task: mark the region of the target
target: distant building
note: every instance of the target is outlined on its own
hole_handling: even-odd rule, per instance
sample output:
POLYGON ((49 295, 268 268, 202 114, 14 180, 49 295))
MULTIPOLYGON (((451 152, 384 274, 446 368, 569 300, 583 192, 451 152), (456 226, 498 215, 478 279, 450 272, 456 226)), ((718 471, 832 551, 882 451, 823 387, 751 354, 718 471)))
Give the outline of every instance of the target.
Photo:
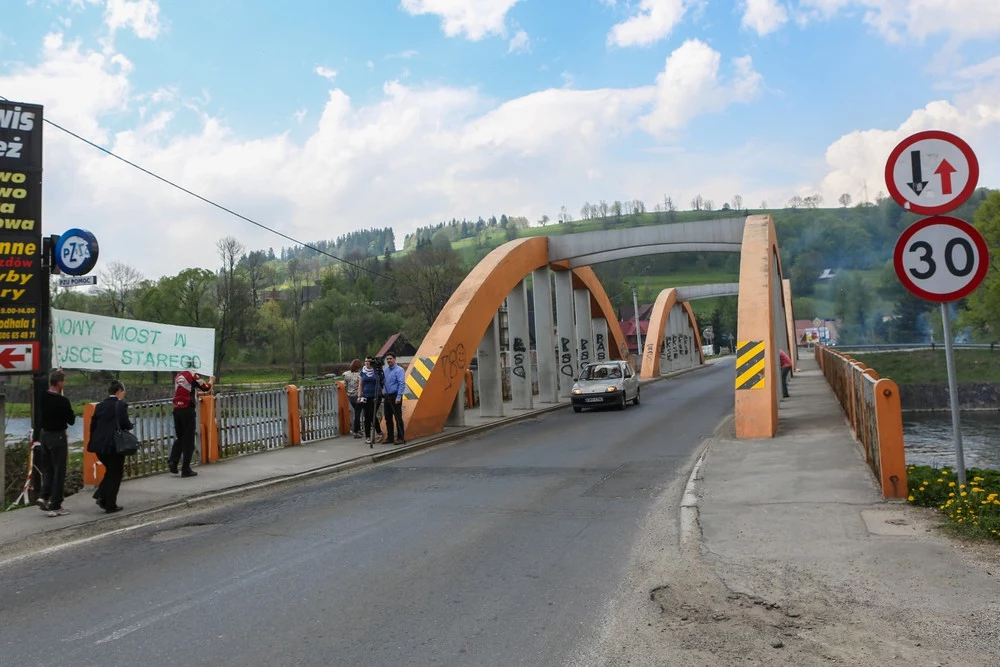
POLYGON ((402 364, 407 364, 411 361, 417 352, 417 348, 410 343, 401 332, 391 335, 375 356, 382 357, 390 353, 395 355, 397 363, 402 364))
POLYGON ((806 346, 817 343, 826 344, 835 344, 838 339, 838 332, 839 322, 835 320, 818 319, 816 320, 795 320, 796 341, 798 346, 806 346))

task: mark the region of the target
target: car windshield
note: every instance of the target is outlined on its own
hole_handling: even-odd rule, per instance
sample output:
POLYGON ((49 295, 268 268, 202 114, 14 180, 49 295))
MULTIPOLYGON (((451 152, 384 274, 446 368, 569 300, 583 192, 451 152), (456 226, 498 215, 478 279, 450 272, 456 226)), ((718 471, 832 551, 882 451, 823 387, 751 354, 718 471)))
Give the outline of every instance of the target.
POLYGON ((588 366, 582 378, 586 380, 599 380, 618 379, 622 377, 621 370, 617 364, 610 365, 606 364, 604 365, 594 365, 588 366))

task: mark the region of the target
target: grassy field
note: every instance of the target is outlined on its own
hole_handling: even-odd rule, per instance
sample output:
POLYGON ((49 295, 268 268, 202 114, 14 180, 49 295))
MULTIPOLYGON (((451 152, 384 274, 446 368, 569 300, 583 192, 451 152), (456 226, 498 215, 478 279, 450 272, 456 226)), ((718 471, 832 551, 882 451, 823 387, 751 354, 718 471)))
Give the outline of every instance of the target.
MULTIPOLYGON (((850 355, 877 371, 880 376, 891 378, 899 384, 947 384, 947 373, 944 347, 933 350, 922 350, 910 352, 876 352, 850 355)), ((995 352, 979 349, 959 349, 955 351, 957 379, 961 383, 1000 383, 1000 347, 995 352)))

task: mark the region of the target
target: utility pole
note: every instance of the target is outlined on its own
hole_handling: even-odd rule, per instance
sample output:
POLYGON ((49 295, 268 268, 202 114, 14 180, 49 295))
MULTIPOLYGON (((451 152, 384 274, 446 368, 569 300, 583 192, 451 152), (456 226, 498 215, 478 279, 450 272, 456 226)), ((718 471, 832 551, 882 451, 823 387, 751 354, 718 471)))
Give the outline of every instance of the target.
POLYGON ((643 354, 643 345, 639 320, 637 292, 637 286, 635 281, 632 281, 631 285, 633 298, 634 310, 634 320, 637 345, 637 353, 639 358, 641 359, 643 354))

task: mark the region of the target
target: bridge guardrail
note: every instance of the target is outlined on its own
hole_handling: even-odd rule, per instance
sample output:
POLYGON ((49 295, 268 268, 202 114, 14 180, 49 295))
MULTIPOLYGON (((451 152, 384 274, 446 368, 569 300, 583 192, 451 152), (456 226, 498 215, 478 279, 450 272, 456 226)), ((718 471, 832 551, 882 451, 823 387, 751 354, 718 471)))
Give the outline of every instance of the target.
POLYGON ((298 387, 298 399, 301 442, 304 443, 322 439, 336 437, 339 433, 338 415, 339 411, 339 393, 337 384, 298 387))
MULTIPOLYGON (((836 349, 842 353, 851 352, 905 351, 914 350, 939 350, 944 351, 944 345, 940 343, 889 343, 883 344, 837 345, 836 349)), ((956 349, 986 349, 992 352, 1000 350, 1000 343, 981 344, 967 343, 957 343, 952 346, 956 349)))
POLYGON ((292 442, 288 413, 289 405, 287 388, 215 395, 215 420, 218 431, 219 457, 223 459, 235 456, 284 447, 292 442))
POLYGON ((862 446, 866 462, 873 472, 885 498, 906 498, 908 492, 902 421, 902 413, 898 386, 891 379, 879 377, 876 371, 848 356, 823 345, 815 345, 816 359, 845 412, 855 437, 862 446))
MULTIPOLYGON (((167 460, 175 439, 175 430, 172 412, 173 408, 171 399, 144 401, 129 404, 129 417, 135 427, 133 432, 139 440, 139 448, 135 456, 125 457, 124 479, 131 479, 166 472, 168 465, 167 460)), ((200 434, 196 433, 196 447, 200 440, 200 434)), ((197 464, 199 457, 195 456, 193 462, 197 464)), ((196 427, 200 430, 201 426, 199 422, 196 427)))

